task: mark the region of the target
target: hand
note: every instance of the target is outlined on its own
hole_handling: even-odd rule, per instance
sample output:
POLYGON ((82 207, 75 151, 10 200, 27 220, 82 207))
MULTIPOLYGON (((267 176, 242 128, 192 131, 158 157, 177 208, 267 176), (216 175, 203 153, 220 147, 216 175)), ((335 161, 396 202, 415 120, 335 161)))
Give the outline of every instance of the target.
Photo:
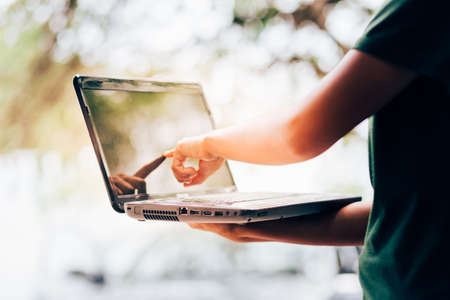
POLYGON ((267 221, 242 224, 198 223, 189 223, 188 225, 192 228, 211 232, 235 242, 261 242, 266 241, 313 245, 340 246, 358 246, 363 245, 367 225, 371 207, 371 203, 365 202, 356 202, 346 205, 338 210, 303 216, 267 221))
POLYGON ((119 195, 129 194, 133 194, 137 188, 138 193, 146 193, 146 183, 144 179, 137 176, 129 176, 123 173, 109 177, 113 189, 115 193, 119 195))
POLYGON ((270 241, 270 239, 266 239, 260 235, 254 232, 254 224, 234 224, 212 223, 187 223, 191 228, 206 231, 212 232, 232 241, 244 243, 245 242, 259 242, 270 241))
POLYGON ((146 185, 145 178, 159 166, 163 163, 166 157, 162 155, 157 158, 149 163, 143 166, 138 170, 137 170, 133 176, 129 176, 122 173, 109 178, 113 189, 115 193, 119 195, 128 194, 133 194, 136 189, 138 190, 138 193, 146 193, 146 185))
POLYGON ((172 170, 176 179, 186 187, 203 183, 206 179, 217 171, 224 164, 224 159, 207 152, 204 146, 204 137, 202 136, 197 137, 185 138, 178 142, 176 148, 168 151, 163 156, 173 158, 172 165, 172 170), (184 164, 187 158, 192 158, 199 159, 199 168, 197 170, 192 167, 185 167, 184 164))

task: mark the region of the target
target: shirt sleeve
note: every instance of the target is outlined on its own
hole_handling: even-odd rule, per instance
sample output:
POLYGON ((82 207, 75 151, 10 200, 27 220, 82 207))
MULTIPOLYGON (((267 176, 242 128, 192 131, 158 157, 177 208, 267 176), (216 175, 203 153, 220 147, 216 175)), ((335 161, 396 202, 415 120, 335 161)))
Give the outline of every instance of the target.
POLYGON ((357 42, 354 48, 401 67, 443 82, 450 87, 450 18, 449 11, 450 5, 449 1, 405 0, 391 0, 386 2, 379 12, 372 19, 361 38, 357 42))

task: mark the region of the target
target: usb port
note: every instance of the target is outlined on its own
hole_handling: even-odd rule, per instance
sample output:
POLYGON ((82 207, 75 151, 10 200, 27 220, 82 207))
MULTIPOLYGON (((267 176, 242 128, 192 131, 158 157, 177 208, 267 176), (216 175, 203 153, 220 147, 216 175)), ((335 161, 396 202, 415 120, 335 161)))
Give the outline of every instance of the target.
POLYGON ((199 215, 200 213, 200 211, 190 210, 190 215, 199 215))
POLYGON ((202 211, 202 214, 206 216, 211 216, 212 214, 212 212, 210 211, 202 211))
POLYGON ((215 211, 214 215, 217 216, 223 216, 223 212, 221 211, 215 211))

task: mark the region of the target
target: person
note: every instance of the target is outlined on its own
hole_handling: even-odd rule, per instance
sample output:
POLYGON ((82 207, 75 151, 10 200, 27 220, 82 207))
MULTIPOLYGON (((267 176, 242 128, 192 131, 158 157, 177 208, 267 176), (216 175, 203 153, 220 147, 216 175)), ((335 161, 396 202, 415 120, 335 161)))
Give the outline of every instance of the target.
POLYGON ((446 188, 449 180, 450 158, 447 140, 450 127, 450 24, 446 1, 403 0, 389 0, 373 18, 361 38, 332 71, 324 77, 319 85, 307 98, 304 104, 239 125, 214 131, 202 136, 184 138, 165 156, 173 158, 172 169, 177 180, 187 186, 201 183, 222 166, 226 159, 258 164, 277 165, 301 162, 318 156, 363 120, 369 117, 369 138, 370 172, 374 193, 373 205, 364 202, 351 204, 333 213, 241 225, 233 224, 189 224, 194 228, 214 232, 235 242, 253 242, 272 241, 316 245, 364 245, 359 262, 359 275, 365 299, 450 299, 450 266, 448 259, 449 247, 447 241, 450 224, 450 199, 446 188), (183 166, 188 157, 200 159, 198 169, 183 166))

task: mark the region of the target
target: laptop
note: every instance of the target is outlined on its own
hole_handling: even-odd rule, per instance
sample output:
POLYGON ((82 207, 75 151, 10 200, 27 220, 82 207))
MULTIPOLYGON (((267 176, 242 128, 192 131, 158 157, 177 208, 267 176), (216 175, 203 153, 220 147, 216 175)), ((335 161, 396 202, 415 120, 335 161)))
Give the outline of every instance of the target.
MULTIPOLYGON (((196 83, 176 82, 163 82, 140 79, 124 79, 75 75, 73 83, 113 209, 140 221, 167 221, 217 223, 245 223, 281 219, 333 210, 353 202, 362 200, 360 196, 341 194, 306 193, 248 192, 238 192, 228 162, 202 184, 186 188, 176 180, 172 173, 169 159, 165 159, 161 154, 174 147, 181 138, 203 134, 215 128, 211 114, 200 85, 196 83)), ((186 163, 196 168, 197 161, 193 160, 186 163)))

